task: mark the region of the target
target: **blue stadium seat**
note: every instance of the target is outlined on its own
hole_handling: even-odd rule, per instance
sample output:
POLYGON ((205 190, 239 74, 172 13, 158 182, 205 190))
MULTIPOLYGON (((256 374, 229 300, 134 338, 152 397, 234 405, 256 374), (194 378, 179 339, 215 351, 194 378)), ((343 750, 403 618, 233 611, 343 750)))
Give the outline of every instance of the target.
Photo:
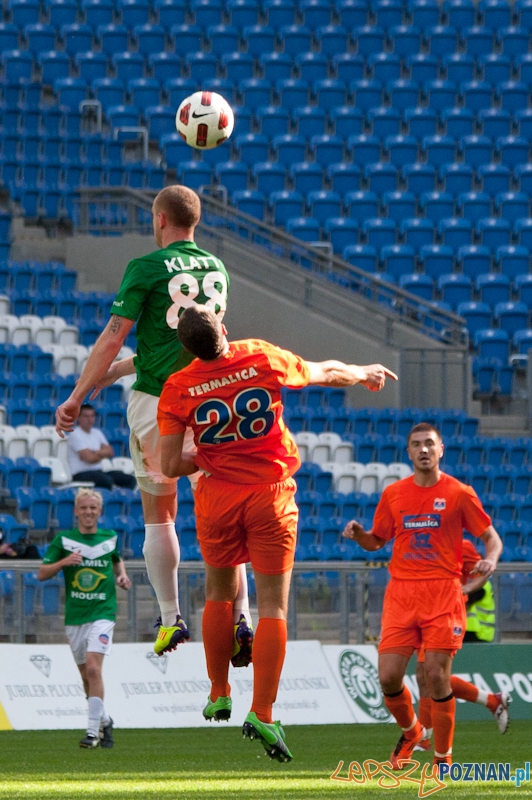
POLYGON ((488 247, 480 245, 467 245, 459 248, 457 254, 457 261, 463 272, 471 277, 475 277, 488 271, 491 265, 491 253, 488 247))
POLYGON ((509 337, 507 331, 500 329, 481 329, 476 331, 474 338, 474 345, 478 352, 479 357, 483 359, 496 359, 504 364, 508 363, 509 349, 509 337))
POLYGON ((218 0, 191 0, 190 5, 190 9, 194 17, 195 24, 205 29, 211 26, 221 26, 223 15, 223 4, 218 0))
POLYGON ((308 105, 310 89, 308 82, 304 80, 288 78, 277 81, 275 88, 279 99, 280 105, 289 108, 308 105))
POLYGON ((231 24, 238 28, 244 28, 244 27, 258 24, 260 12, 260 4, 255 0, 228 0, 225 11, 229 12, 231 19, 231 24))
MULTIPOLYGON (((349 106, 340 106, 329 109, 328 115, 331 122, 333 124, 336 135, 345 140, 352 134, 361 134, 363 126, 363 112, 359 109, 349 106)), ((310 107, 310 110, 315 112, 319 111, 324 114, 325 110, 310 107)), ((311 135, 317 132, 314 130, 308 134, 311 135)), ((301 121, 299 126, 301 130, 301 121)), ((310 123, 310 115, 309 117, 309 125, 310 123)))
POLYGON ((480 165, 490 163, 492 154, 492 141, 486 136, 468 135, 461 138, 459 145, 459 151, 462 155, 464 162, 476 168, 480 165))
POLYGON ((349 83, 353 81, 363 79, 365 71, 365 61, 364 56, 348 52, 343 52, 335 54, 331 60, 331 62, 336 73, 336 77, 349 83))
POLYGON ((254 57, 246 53, 233 52, 235 53, 226 53, 222 54, 220 61, 225 71, 226 78, 236 83, 246 78, 253 73, 254 57))
POLYGON ((301 193, 293 191, 284 190, 271 193, 269 200, 269 204, 272 211, 274 224, 279 225, 284 225, 286 220, 292 217, 301 217, 303 213, 303 197, 301 193))
MULTIPOLYGON (((277 164, 270 162, 259 162, 253 166, 252 172, 255 179, 258 191, 263 192, 266 196, 275 191, 281 191, 285 189, 286 177, 286 167, 282 164, 277 164)), ((240 166, 239 162, 235 162, 235 167, 240 166)))
POLYGON ((493 32, 489 29, 483 26, 475 26, 464 28, 461 34, 461 40, 467 54, 477 58, 488 53, 491 53, 493 44, 493 32))
MULTIPOLYGON (((378 138, 385 139, 386 137, 398 135, 401 128, 401 117, 398 110, 384 106, 377 107, 368 109, 366 113, 366 121, 371 124, 372 134, 378 138)), ((345 132, 349 135, 355 131, 350 130, 345 132)))
POLYGON ((528 163, 529 145, 527 140, 521 136, 497 137, 496 144, 496 154, 500 157, 501 163, 511 168, 513 168, 520 164, 528 163))
POLYGON ((482 164, 477 169, 477 176, 482 182, 482 188, 484 192, 492 197, 504 192, 508 192, 510 187, 511 175, 509 168, 500 164, 482 164))
POLYGON ((414 137, 408 136, 397 135, 386 137, 384 145, 385 152, 388 154, 390 162, 398 167, 402 167, 407 164, 410 164, 416 161, 418 148, 418 142, 414 137))
MULTIPOLYGON (((514 233, 519 243, 520 244, 530 249, 532 245, 532 218, 522 218, 515 221, 514 226, 514 233)), ((501 242, 501 244, 508 244, 509 240, 506 242, 501 242)))
POLYGON ((154 0, 153 7, 157 20, 158 24, 169 30, 172 25, 185 23, 187 8, 185 0, 154 0))
POLYGON ((477 276, 475 283, 476 289, 482 302, 487 304, 493 307, 496 302, 508 302, 510 298, 510 278, 506 275, 495 273, 485 273, 477 276))
POLYGON ((239 151, 241 160, 250 165, 268 160, 269 150, 268 138, 261 134, 244 134, 236 137, 235 142, 236 149, 239 151))
POLYGON ((519 191, 529 195, 532 184, 532 169, 530 164, 526 163, 527 164, 521 164, 515 167, 513 171, 514 178, 519 186, 519 191))
POLYGON ((296 125, 299 135, 308 138, 320 131, 324 131, 326 124, 326 113, 324 109, 308 106, 294 108, 292 112, 292 122, 296 125))
POLYGON ((341 211, 342 201, 340 194, 337 192, 320 190, 322 191, 313 191, 309 192, 306 199, 309 212, 313 218, 318 220, 322 224, 329 218, 335 218, 339 217, 341 211))
POLYGON ((443 183, 444 191, 456 197, 463 193, 471 192, 473 187, 474 178, 473 169, 469 164, 464 164, 450 163, 441 166, 439 172, 440 179, 443 183))
POLYGON ((377 249, 371 246, 367 245, 352 244, 345 247, 342 253, 343 260, 358 267, 363 270, 371 273, 375 273, 377 268, 377 249))
POLYGON ((472 301, 458 304, 456 308, 456 313, 465 318, 470 337, 474 337, 477 331, 485 329, 491 325, 492 317, 490 306, 482 302, 472 301))
POLYGON ((410 274, 414 272, 416 256, 414 248, 408 245, 397 245, 393 244, 381 248, 381 259, 385 272, 397 279, 403 274, 410 274))
POLYGON ((386 216, 398 223, 405 218, 410 218, 414 216, 416 211, 416 199, 413 193, 409 192, 386 192, 382 197, 382 203, 386 216))
POLYGON ((386 85, 386 92, 389 97, 392 106, 400 110, 418 106, 419 87, 417 83, 413 81, 404 79, 396 79, 398 80, 388 81, 386 85))
POLYGON ((454 261, 454 252, 452 248, 441 245, 423 245, 419 252, 419 258, 420 262, 423 266, 425 273, 436 278, 442 274, 448 274, 453 271, 454 261))
MULTIPOLYGON (((147 56, 154 52, 161 52, 165 50, 166 33, 163 27, 159 25, 147 23, 133 26, 133 39, 136 43, 139 52, 147 56)), ((209 28, 207 34, 209 35, 209 28)))
POLYGON ((312 29, 316 29, 320 26, 328 25, 331 18, 331 11, 330 4, 324 0, 300 0, 299 5, 299 10, 303 19, 303 24, 312 29))
POLYGON ((422 151, 428 162, 437 168, 444 164, 453 162, 455 159, 455 144, 454 140, 446 136, 435 135, 423 137, 422 142, 422 151))
POLYGON ((255 110, 254 116, 262 134, 268 137, 273 137, 279 134, 288 132, 289 126, 289 113, 287 109, 276 106, 265 106, 255 110))
POLYGON ((475 223, 479 220, 490 216, 491 212, 491 198, 487 194, 480 192, 464 192, 459 195, 457 199, 457 207, 463 217, 468 219, 475 223))
MULTIPOLYGON (((447 80, 459 84, 473 80, 476 73, 476 63, 473 56, 463 53, 450 52, 444 55, 442 59, 442 66, 447 80)), ((434 76, 434 79, 438 76, 434 76)))
POLYGON ((492 105, 492 95, 493 93, 491 85, 485 82, 473 80, 461 83, 459 87, 459 94, 463 101, 465 107, 470 108, 472 111, 476 112, 489 107, 492 105))
POLYGON ((375 52, 383 52, 386 34, 383 28, 375 25, 369 25, 365 25, 357 26, 352 29, 352 37, 357 47, 357 54, 367 56, 375 52))
POLYGON ((304 138, 300 136, 292 134, 282 134, 273 138, 272 143, 272 147, 279 163, 287 166, 291 163, 305 161, 306 153, 306 142, 304 138))
POLYGON ((512 14, 512 10, 509 4, 503 0, 480 0, 479 7, 479 11, 482 16, 483 24, 487 27, 495 31, 511 24, 512 14))
POLYGON ((323 187, 324 178, 323 169, 320 164, 313 164, 306 161, 296 163, 291 165, 289 172, 295 190, 304 194, 313 191, 320 191, 323 187))
POLYGON ((375 137, 362 134, 349 136, 347 143, 348 150, 356 154, 356 160, 359 165, 364 165, 370 163, 377 163, 380 159, 381 145, 380 141, 375 137))
POLYGON ((315 242, 320 240, 320 222, 316 219, 305 217, 294 217, 286 220, 285 225, 287 232, 293 236, 306 242, 315 242))
POLYGON ((475 116, 472 111, 466 108, 454 107, 442 108, 440 116, 445 128, 445 134, 452 138, 458 139, 472 134, 476 123, 475 116))
POLYGON ((434 288, 433 279, 427 275, 423 275, 414 273, 412 274, 402 275, 399 280, 399 286, 407 291, 414 294, 424 300, 429 301, 433 300, 434 288))
POLYGON ((354 189, 359 189, 360 179, 360 169, 357 165, 340 162, 342 163, 332 164, 327 167, 327 177, 331 184, 332 190, 340 192, 343 195, 354 189))
POLYGON ((87 98, 87 85, 85 81, 75 78, 59 78, 54 83, 54 92, 58 95, 61 105, 73 110, 77 110, 81 102, 87 98))
POLYGON ((402 169, 401 173, 407 187, 407 190, 413 193, 414 195, 419 196, 425 192, 429 192, 434 191, 436 179, 436 173, 434 167, 429 164, 422 164, 416 161, 416 163, 404 165, 402 169))
POLYGON ((495 199, 495 206, 501 216, 511 222, 521 218, 529 217, 529 196, 522 192, 504 192, 497 195, 495 199))
POLYGON ((387 53, 376 53, 369 56, 367 62, 372 78, 384 82, 400 78, 401 74, 401 61, 398 55, 387 53))
POLYGON ((407 55, 405 63, 411 79, 421 84, 427 81, 434 80, 438 77, 439 67, 437 58, 428 54, 415 52, 407 55))
POLYGON ((436 222, 445 218, 449 218, 454 215, 454 198, 450 194, 443 192, 424 192, 419 199, 420 207, 425 213, 426 218, 436 222))
POLYGON ((431 55, 442 58, 446 53, 455 52, 458 42, 458 37, 456 28, 451 25, 437 25, 428 28, 424 31, 426 47, 431 55))
POLYGON ((528 53, 524 53, 517 56, 514 60, 515 67, 518 79, 526 84, 530 84, 530 80, 532 75, 532 54, 528 53))
POLYGON ((433 27, 439 23, 440 15, 440 4, 434 0, 409 0, 407 6, 409 15, 413 24, 422 29, 433 27))
POLYGON ((477 222, 476 228, 482 244, 493 250, 500 246, 509 244, 511 235, 511 228, 508 220, 501 219, 492 217, 488 217, 477 222))
POLYGON ((266 52, 271 52, 274 50, 275 38, 275 30, 269 26, 255 24, 243 28, 242 35, 246 48, 247 52, 250 56, 257 57, 266 52))
POLYGON ((501 47, 503 54, 513 58, 527 53, 529 44, 529 31, 520 27, 508 26, 497 31, 496 37, 498 45, 501 47))
POLYGON ((409 134, 420 140, 435 135, 438 123, 438 118, 436 112, 432 109, 417 107, 418 108, 406 109, 403 114, 404 120, 407 125, 409 134))
POLYGON ((370 190, 380 195, 388 191, 394 191, 397 184, 397 170, 394 165, 381 162, 366 164, 364 168, 364 176, 370 190))
POLYGON ((358 224, 356 220, 352 220, 341 217, 336 218, 330 218, 324 222, 324 232, 326 237, 331 243, 335 254, 341 254, 345 248, 357 242, 358 234, 358 224))
POLYGON ((421 32, 419 28, 413 25, 398 25, 388 29, 388 38, 394 53, 403 58, 405 58, 413 52, 418 52, 420 48, 421 32))
MULTIPOLYGON (((326 78, 328 74, 329 62, 328 57, 320 53, 310 52, 304 52, 296 54, 295 61, 299 71, 299 76, 301 79, 311 83, 317 80, 326 78)), ((289 78, 290 74, 281 76, 289 78)))
POLYGON ((500 328, 504 330, 511 336, 518 330, 528 328, 529 314, 527 306, 520 302, 498 302, 494 308, 494 320, 499 323, 500 328))
POLYGON ((349 31, 347 27, 340 25, 324 25, 315 29, 314 33, 315 41, 319 44, 320 52, 328 56, 332 56, 337 53, 347 51, 349 44, 349 31))
POLYGON ((263 106, 267 106, 270 104, 271 90, 271 85, 268 80, 260 79, 251 78, 242 80, 238 84, 238 91, 242 98, 242 104, 247 106, 253 110, 263 106))
POLYGON ((337 79, 322 79, 314 82, 312 87, 314 96, 318 105, 322 108, 329 110, 335 107, 344 105, 347 94, 347 87, 344 81, 337 79))
POLYGON ((435 111, 440 112, 446 108, 454 107, 456 103, 457 87, 455 81, 445 80, 430 80, 425 82, 423 89, 428 107, 435 111))
MULTIPOLYGON (((150 17, 150 3, 146 0, 118 0, 117 5, 117 9, 120 13, 122 23, 131 29, 138 25, 148 24, 150 17)), ((174 22, 179 21, 175 18, 174 22)))
POLYGON ((353 191, 346 194, 344 201, 350 218, 362 221, 368 218, 375 218, 378 214, 378 197, 375 192, 353 191))
POLYGON ((247 190, 235 191, 231 196, 231 201, 233 205, 241 211, 262 220, 264 219, 266 198, 262 192, 247 190))
POLYGON ((454 273, 445 275, 441 275, 438 279, 437 287, 442 301, 447 303, 454 309, 460 304, 470 302, 472 293, 472 282, 470 277, 465 274, 462 275, 454 273))
POLYGON ((279 40, 282 46, 283 52, 294 55, 300 52, 311 50, 311 43, 312 33, 309 27, 295 24, 281 26, 278 30, 278 34, 279 40))
POLYGON ((354 101, 357 108, 365 111, 371 108, 380 106, 382 102, 383 86, 380 81, 372 80, 363 79, 350 82, 350 90, 353 95, 354 101))
POLYGON ((512 64, 508 56, 494 53, 489 53, 479 57, 479 66, 482 72, 482 80, 490 84, 494 87, 501 82, 510 80, 512 72, 512 64))
POLYGON ((434 235, 434 223, 430 220, 415 218, 410 219, 406 219, 401 222, 400 229, 401 236, 404 238, 405 244, 411 246, 417 251, 424 245, 429 245, 433 243, 434 235))
POLYGON ((396 226, 393 220, 377 217, 375 218, 367 218, 362 221, 361 229, 368 244, 379 249, 387 245, 394 244, 396 237, 396 226))

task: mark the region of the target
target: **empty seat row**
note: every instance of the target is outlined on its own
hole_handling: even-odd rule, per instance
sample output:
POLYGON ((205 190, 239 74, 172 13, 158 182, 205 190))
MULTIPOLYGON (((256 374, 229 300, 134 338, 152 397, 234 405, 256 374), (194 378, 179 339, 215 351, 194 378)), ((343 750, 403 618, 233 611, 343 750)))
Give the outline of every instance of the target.
MULTIPOLYGON (((335 419, 347 418, 351 422, 341 433, 365 434, 372 433, 385 435, 394 434, 406 436, 412 427, 420 421, 429 421, 438 427, 444 437, 461 435, 467 437, 476 436, 478 427, 478 420, 469 416, 463 411, 456 409, 444 410, 433 408, 424 409, 408 408, 404 409, 390 408, 377 409, 373 408, 356 408, 338 407, 335 419)), ((283 394, 283 402, 286 409, 310 407, 323 410, 332 403, 323 403, 324 389, 320 387, 312 387, 307 390, 291 390, 283 394)), ((304 437, 308 441, 310 436, 307 432, 304 437)), ((298 433, 296 440, 299 444, 300 438, 298 433)))

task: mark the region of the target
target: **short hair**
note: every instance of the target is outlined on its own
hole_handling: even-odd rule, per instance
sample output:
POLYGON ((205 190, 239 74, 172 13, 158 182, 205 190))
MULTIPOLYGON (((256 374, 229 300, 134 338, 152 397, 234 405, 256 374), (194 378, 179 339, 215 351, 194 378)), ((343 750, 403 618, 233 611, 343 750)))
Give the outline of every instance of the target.
POLYGON ((201 203, 198 194, 186 186, 178 185, 172 185, 161 190, 156 197, 154 201, 154 208, 156 212, 165 214, 170 224, 175 227, 186 228, 193 228, 198 224, 201 214, 201 203))
POLYGON ((78 489, 78 491, 76 494, 74 507, 76 508, 81 500, 91 498, 95 498, 98 502, 101 509, 103 506, 103 498, 100 492, 90 488, 83 487, 78 489))
POLYGON ((95 410, 93 405, 89 403, 85 403, 80 406, 80 413, 83 411, 88 410, 93 411, 95 410))
POLYGON ((211 361, 217 358, 223 350, 224 338, 221 322, 213 311, 203 306, 192 306, 183 311, 179 320, 177 331, 180 340, 186 350, 198 358, 205 361, 211 361))
POLYGON ((439 430, 432 424, 428 422, 420 422, 412 427, 408 434, 407 439, 407 446, 409 443, 410 439, 413 434, 420 432, 424 432, 433 431, 437 435, 440 440, 442 440, 442 436, 439 430))

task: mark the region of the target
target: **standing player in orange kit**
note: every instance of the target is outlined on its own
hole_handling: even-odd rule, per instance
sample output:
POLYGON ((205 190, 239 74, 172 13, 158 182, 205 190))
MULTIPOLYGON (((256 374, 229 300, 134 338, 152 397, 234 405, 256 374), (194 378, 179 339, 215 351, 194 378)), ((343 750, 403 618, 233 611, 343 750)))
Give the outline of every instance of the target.
POLYGON ((259 619, 253 650, 254 680, 252 705, 243 727, 243 735, 260 739, 271 758, 286 762, 292 758, 280 722, 273 722, 272 715, 286 650, 288 596, 295 549, 298 511, 294 498, 296 484, 292 477, 300 465, 297 447, 282 418, 281 387, 299 388, 310 384, 348 386, 360 383, 376 392, 383 387, 386 377, 397 377, 380 365, 361 367, 334 361, 312 363, 261 340, 226 341, 225 328, 212 312, 199 306, 186 309, 181 315, 177 333, 186 350, 197 357, 189 366, 169 377, 161 394, 158 413, 163 471, 169 477, 183 476, 202 469, 195 498, 198 537, 206 567, 206 601, 203 619, 203 635, 208 672, 212 687, 203 714, 206 719, 229 719, 232 710, 228 671, 233 646, 232 605, 237 587, 237 565, 251 560, 256 582, 259 619), (182 452, 186 427, 192 427, 197 454, 182 452))
POLYGON ((348 522, 343 536, 356 540, 367 551, 379 551, 389 540, 394 539, 393 553, 389 568, 391 576, 385 595, 379 651, 379 677, 387 707, 402 729, 402 735, 390 758, 394 769, 401 769, 401 761, 409 759, 416 745, 427 736, 414 711, 411 694, 402 681, 412 653, 423 645, 425 650, 425 675, 432 702, 432 718, 434 730, 434 763, 451 763, 455 716, 455 701, 450 680, 452 656, 461 646, 466 626, 466 615, 460 580, 462 569, 462 541, 464 528, 485 542, 486 556, 475 564, 474 573, 488 578, 495 570, 502 548, 502 543, 474 490, 441 471, 438 465, 444 453, 441 435, 430 423, 420 423, 411 429, 407 442, 408 452, 413 464, 414 474, 387 487, 384 491, 376 511, 372 531, 367 533, 357 521, 348 522))
MULTIPOLYGON (((503 734, 508 730, 509 722, 509 715, 508 711, 509 695, 504 692, 491 693, 480 689, 470 682, 464 680, 456 675, 451 675, 450 681, 452 690, 456 699, 461 699, 487 707, 496 720, 499 731, 503 734)), ((415 750, 427 750, 431 749, 432 723, 432 703, 426 682, 424 665, 425 659, 424 648, 420 648, 417 654, 417 661, 416 676, 419 692, 418 717, 426 732, 427 736, 416 745, 415 750)), ((461 578, 463 595, 466 603, 469 595, 481 589, 488 580, 486 576, 473 574, 477 563, 482 560, 482 556, 468 539, 464 538, 462 542, 463 565, 461 578)))

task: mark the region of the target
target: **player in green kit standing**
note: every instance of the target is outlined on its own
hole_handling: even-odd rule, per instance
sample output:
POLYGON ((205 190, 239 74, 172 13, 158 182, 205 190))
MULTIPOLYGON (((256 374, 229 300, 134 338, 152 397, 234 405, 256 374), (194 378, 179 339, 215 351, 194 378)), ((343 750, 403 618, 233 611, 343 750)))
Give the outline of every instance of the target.
MULTIPOLYGON (((154 238, 160 249, 130 262, 111 310, 111 319, 96 343, 72 395, 56 410, 57 432, 72 430, 83 400, 88 392, 111 384, 124 375, 137 373, 128 404, 131 455, 142 500, 146 537, 143 551, 150 581, 155 591, 161 612, 161 622, 154 649, 159 654, 175 649, 178 644, 191 638, 180 613, 177 573, 181 553, 175 527, 177 508, 176 479, 170 479, 162 474, 159 434, 157 424, 157 405, 166 378, 189 364, 192 358, 182 347, 176 332, 180 312, 194 304, 204 305, 221 317, 225 312, 230 279, 221 260, 194 244, 194 232, 202 214, 199 196, 185 186, 167 186, 156 197, 152 206, 154 238), (112 363, 137 320, 137 352, 134 357, 112 363)), ((239 594, 235 600, 235 667, 249 664, 252 634, 244 564, 240 566, 239 594)), ((193 448, 193 437, 189 431, 184 448, 193 448)), ((190 476, 193 488, 198 476, 190 476)))
POLYGON ((115 581, 122 589, 129 589, 131 584, 117 549, 117 536, 115 532, 98 528, 98 521, 102 508, 102 495, 91 489, 80 489, 77 493, 74 510, 78 523, 77 528, 58 534, 50 544, 38 573, 39 580, 45 581, 63 571, 65 582, 65 623, 67 637, 82 678, 88 701, 88 725, 86 735, 80 742, 80 747, 87 748, 103 747, 110 748, 114 746, 112 721, 103 704, 104 690, 102 675, 103 658, 111 649, 116 616, 116 596, 115 581))

